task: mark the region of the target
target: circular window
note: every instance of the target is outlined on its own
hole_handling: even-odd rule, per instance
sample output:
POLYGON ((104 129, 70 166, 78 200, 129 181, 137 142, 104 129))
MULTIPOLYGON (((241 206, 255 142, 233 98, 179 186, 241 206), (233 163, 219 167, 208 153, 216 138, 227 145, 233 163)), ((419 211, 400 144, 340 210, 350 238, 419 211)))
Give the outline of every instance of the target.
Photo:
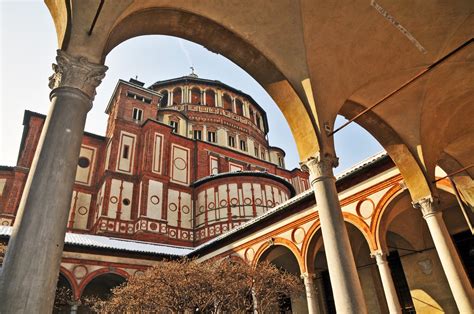
POLYGON ((124 198, 126 199, 122 199, 124 200, 122 201, 125 206, 126 206, 130 205, 130 200, 128 198, 124 198))
POLYGON ((90 167, 89 166, 90 164, 90 160, 88 158, 84 157, 80 157, 78 161, 78 163, 79 167, 84 168, 90 167))

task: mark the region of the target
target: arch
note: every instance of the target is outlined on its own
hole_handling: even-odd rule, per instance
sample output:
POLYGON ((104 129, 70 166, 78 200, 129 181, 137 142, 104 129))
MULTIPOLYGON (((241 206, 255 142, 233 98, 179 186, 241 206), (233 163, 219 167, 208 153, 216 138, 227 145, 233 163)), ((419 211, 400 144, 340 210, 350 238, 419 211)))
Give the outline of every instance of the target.
POLYGON ((343 212, 344 221, 351 224, 361 232, 367 242, 368 245, 371 250, 375 250, 377 249, 377 245, 368 225, 367 224, 363 219, 351 213, 345 212, 343 212))
POLYGON ((182 88, 178 87, 177 87, 173 89, 173 94, 172 105, 178 105, 182 103, 183 101, 183 93, 182 88))
MULTIPOLYGON (((308 272, 314 271, 312 264, 308 262, 310 257, 314 257, 319 249, 323 245, 322 241, 321 243, 316 242, 312 247, 311 245, 313 240, 317 235, 320 230, 320 222, 319 218, 315 218, 318 219, 312 224, 308 230, 302 243, 301 253, 305 267, 308 272)), ((378 246, 374 236, 370 229, 367 225, 362 219, 351 213, 343 212, 343 217, 345 222, 354 226, 363 236, 368 246, 371 251, 376 250, 378 246)))
POLYGON ((286 239, 277 237, 279 238, 272 238, 267 241, 260 246, 256 252, 254 258, 252 262, 252 267, 256 267, 262 256, 266 251, 270 249, 274 246, 278 246, 278 245, 288 248, 294 256, 298 263, 298 267, 301 273, 305 273, 305 268, 304 263, 299 250, 292 242, 286 239))
POLYGON ((168 90, 163 90, 159 92, 162 96, 162 97, 159 102, 159 107, 162 108, 166 107, 168 106, 169 98, 169 94, 168 90))
POLYGON ((54 304, 54 308, 53 313, 65 313, 71 311, 71 302, 77 300, 75 297, 73 285, 71 283, 70 279, 66 277, 63 273, 60 272, 58 278, 55 294, 54 304))
POLYGON ((255 113, 254 115, 255 110, 253 109, 252 105, 249 104, 248 109, 249 107, 249 117, 252 122, 255 123, 255 113))
MULTIPOLYGON (((404 179, 413 200, 417 200, 432 195, 432 191, 430 186, 421 167, 413 154, 395 131, 377 115, 373 111, 369 111, 358 119, 357 123, 365 129, 382 145, 396 165, 404 179)), ((362 105, 352 101, 347 101, 341 108, 339 113, 347 119, 350 119, 354 117, 366 108, 362 105)))
POLYGON ((205 92, 206 97, 205 101, 206 105, 212 107, 216 107, 216 105, 215 100, 216 102, 215 96, 216 94, 213 89, 207 89, 205 92))
POLYGON ((236 107, 236 114, 241 115, 239 116, 244 116, 243 102, 239 99, 237 97, 235 101, 236 107))
POLYGON ((394 185, 385 193, 379 201, 376 207, 372 221, 371 226, 371 230, 374 235, 377 246, 380 249, 384 252, 388 251, 386 240, 386 235, 387 229, 383 233, 382 229, 387 227, 388 222, 383 220, 386 216, 386 212, 390 205, 399 198, 405 193, 407 193, 406 189, 404 189, 399 185, 394 185))
POLYGON ((117 268, 102 268, 88 274, 79 285, 78 294, 79 297, 81 297, 87 285, 93 280, 97 278, 102 275, 111 274, 117 275, 122 277, 126 281, 130 275, 125 271, 117 268))
POLYGON ((62 266, 60 266, 60 275, 63 275, 64 277, 68 282, 71 287, 72 292, 75 300, 79 299, 79 293, 78 295, 79 290, 79 286, 73 274, 68 270, 62 266))
POLYGON ((191 90, 191 104, 196 105, 200 105, 202 104, 201 97, 201 89, 198 87, 192 87, 191 90))
POLYGON ((226 93, 225 92, 222 96, 222 103, 224 110, 227 110, 233 112, 232 98, 226 93))
POLYGON ((237 30, 219 17, 207 14, 193 6, 172 4, 161 6, 151 2, 129 4, 125 2, 117 5, 113 10, 108 10, 107 18, 101 15, 101 28, 95 32, 94 41, 85 33, 78 32, 89 17, 82 16, 87 13, 87 5, 80 2, 72 8, 66 8, 48 0, 47 4, 54 21, 62 49, 72 54, 86 57, 89 61, 103 64, 108 53, 122 42, 135 37, 146 35, 163 35, 174 36, 192 41, 228 58, 250 74, 269 94, 275 101, 286 119, 294 136, 301 160, 306 160, 319 151, 319 128, 313 113, 314 101, 302 82, 308 82, 308 73, 303 58, 289 59, 284 54, 273 54, 272 50, 246 34, 237 30), (72 16, 75 16, 74 22, 80 26, 72 27, 72 16), (282 68, 291 75, 283 75, 282 68), (74 37, 74 41, 66 40, 74 37))

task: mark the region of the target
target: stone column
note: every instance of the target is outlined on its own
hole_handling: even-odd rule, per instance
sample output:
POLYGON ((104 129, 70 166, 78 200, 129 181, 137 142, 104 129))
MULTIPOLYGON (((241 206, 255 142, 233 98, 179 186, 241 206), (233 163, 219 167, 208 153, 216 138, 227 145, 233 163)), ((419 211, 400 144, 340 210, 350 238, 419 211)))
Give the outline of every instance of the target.
POLYGON ((77 304, 73 304, 71 307, 71 309, 70 314, 76 314, 78 310, 78 306, 77 304))
POLYGON ((312 274, 305 273, 300 276, 303 278, 304 282, 307 302, 308 308, 308 313, 311 314, 315 314, 320 313, 318 298, 318 295, 315 288, 315 276, 316 275, 312 274))
POLYGON ((327 304, 323 281, 321 273, 317 274, 315 280, 319 306, 320 312, 322 314, 326 314, 327 312, 327 304))
POLYGON ((50 78, 49 86, 53 89, 50 95, 51 104, 29 173, 22 197, 12 235, 10 239, 0 279, 0 313, 51 313, 55 294, 73 188, 87 112, 91 109, 96 87, 101 83, 108 67, 98 64, 93 64, 83 57, 76 58, 58 49, 57 64, 53 64, 54 73, 50 78))
POLYGON ((168 92, 168 107, 173 106, 173 90, 172 90, 168 92))
POLYGON ((258 314, 258 298, 257 300, 256 294, 254 288, 252 288, 251 292, 253 307, 253 312, 254 314, 258 314))
POLYGON ((442 212, 437 209, 438 202, 430 196, 413 203, 414 207, 421 210, 424 218, 427 224, 438 255, 457 306, 460 313, 474 313, 474 294, 464 268, 442 217, 442 212))
POLYGON ((379 272, 382 283, 383 288, 389 311, 389 313, 402 313, 401 308, 391 273, 386 257, 386 253, 379 251, 377 251, 372 254, 372 257, 375 257, 379 272))
POLYGON ((329 155, 323 155, 319 152, 316 156, 309 159, 302 165, 308 169, 310 173, 310 179, 315 195, 320 222, 329 273, 337 312, 340 313, 367 313, 365 302, 347 232, 339 202, 332 168, 338 165, 337 158, 329 155))

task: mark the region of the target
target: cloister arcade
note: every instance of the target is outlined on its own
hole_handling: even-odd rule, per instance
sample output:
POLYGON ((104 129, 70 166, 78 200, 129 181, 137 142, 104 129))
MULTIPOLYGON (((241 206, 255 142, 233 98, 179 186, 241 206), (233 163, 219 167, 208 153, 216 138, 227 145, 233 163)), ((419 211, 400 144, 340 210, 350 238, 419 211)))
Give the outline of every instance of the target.
MULTIPOLYGON (((270 6, 267 1, 228 1, 224 7, 216 2, 105 0, 69 1, 46 0, 56 27, 59 51, 53 75, 50 79, 51 107, 19 210, 19 219, 9 245, 0 284, 0 296, 7 301, 2 306, 6 312, 33 311, 48 312, 52 304, 67 223, 67 214, 85 119, 93 101, 96 89, 105 75, 106 55, 120 43, 132 37, 150 34, 172 35, 193 41, 227 57, 253 76, 270 94, 287 120, 295 139, 301 160, 310 172, 327 263, 334 296, 336 311, 343 313, 366 313, 368 305, 362 292, 364 287, 358 277, 358 261, 354 257, 344 219, 358 226, 382 270, 386 264, 383 237, 393 245, 402 245, 391 233, 397 234, 417 250, 428 245, 410 241, 395 214, 386 222, 391 234, 379 226, 386 207, 379 205, 371 218, 341 211, 344 201, 339 202, 332 168, 337 165, 336 150, 333 144, 334 124, 337 114, 356 121, 381 143, 397 167, 406 189, 399 201, 411 208, 399 215, 412 214, 411 203, 418 209, 411 231, 427 230, 432 238, 440 264, 446 277, 445 291, 451 291, 458 311, 468 313, 474 310, 474 293, 448 232, 450 219, 442 220, 443 194, 437 190, 435 169, 438 165, 455 182, 472 207, 473 202, 474 150, 474 105, 474 66, 473 57, 474 2, 467 0, 428 2, 418 1, 381 4, 362 0, 331 3, 324 1, 276 1, 270 6), (31 266, 32 255, 39 261, 31 266), (26 277, 29 287, 23 286, 26 277), (51 197, 53 190, 59 197, 51 197)), ((296 256, 303 273, 307 272, 305 242, 300 242, 296 256)), ((389 311, 399 311, 396 299, 387 295, 394 290, 393 284, 385 290, 389 311)), ((178 103, 183 94, 175 93, 172 101, 178 103)), ((230 108, 230 97, 223 101, 230 108)))
MULTIPOLYGON (((414 209, 411 203, 409 194, 400 175, 388 177, 365 189, 356 188, 339 193, 348 197, 341 199, 343 214, 359 279, 367 308, 370 313, 380 313, 395 312, 392 306, 397 306, 404 313, 456 313, 457 309, 455 301, 449 292, 449 284, 436 251, 427 226, 421 224, 423 218, 420 212, 414 209)), ((202 255, 201 260, 226 256, 235 256, 255 265, 262 260, 266 260, 291 273, 299 275, 304 280, 306 288, 306 300, 296 299, 291 301, 291 310, 295 313, 336 313, 335 299, 331 287, 325 247, 318 214, 313 211, 318 207, 313 204, 286 216, 279 221, 248 236, 243 236, 224 246, 217 246, 213 251, 202 255)), ((470 232, 455 198, 453 190, 448 187, 448 180, 439 182, 440 206, 450 234, 455 240, 456 247, 460 249, 464 241, 473 241, 469 236, 470 232)), ((469 271, 471 283, 474 279, 469 256, 463 257, 464 270, 469 271)))

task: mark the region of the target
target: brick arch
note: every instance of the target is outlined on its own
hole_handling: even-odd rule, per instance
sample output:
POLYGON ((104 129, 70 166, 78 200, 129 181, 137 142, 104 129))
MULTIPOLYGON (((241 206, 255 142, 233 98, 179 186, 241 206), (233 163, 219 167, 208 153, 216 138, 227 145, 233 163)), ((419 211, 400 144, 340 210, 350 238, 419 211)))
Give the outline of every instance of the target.
POLYGON ((404 193, 408 193, 407 189, 403 189, 399 184, 396 184, 387 191, 382 197, 377 204, 375 210, 373 218, 370 227, 371 231, 374 236, 376 244, 378 249, 382 249, 383 251, 387 250, 385 238, 386 230, 382 231, 382 221, 385 216, 386 209, 387 209, 389 204, 390 204, 399 196, 404 193))
POLYGON ((189 87, 189 88, 191 96, 190 103, 195 105, 200 104, 202 104, 201 99, 201 94, 203 90, 202 88, 196 85, 193 85, 189 87), (198 91, 197 95, 196 92, 196 91, 198 91))
POLYGON ((109 274, 114 274, 123 277, 124 279, 128 279, 130 275, 125 271, 121 269, 116 268, 112 269, 108 268, 101 268, 89 274, 83 279, 78 288, 77 293, 77 299, 79 299, 83 292, 86 286, 94 279, 100 276, 100 275, 109 274))
POLYGON ((260 246, 256 252, 251 266, 255 268, 260 259, 265 252, 272 247, 278 245, 283 246, 287 248, 292 252, 298 263, 299 268, 301 274, 306 271, 303 259, 300 251, 295 244, 291 241, 284 238, 276 237, 278 238, 271 238, 272 242, 271 244, 269 239, 260 246))
POLYGON ((206 87, 208 88, 205 88, 206 96, 206 105, 211 107, 215 107, 217 106, 215 98, 215 95, 217 95, 217 93, 215 89, 210 87, 206 87), (211 93, 212 91, 212 95, 211 93))
MULTIPOLYGON (((314 258, 319 248, 315 251, 311 249, 313 249, 310 245, 312 240, 320 229, 320 221, 318 216, 315 221, 308 230, 304 239, 302 245, 301 253, 305 268, 309 272, 314 271, 312 264, 309 261, 310 258, 314 258)), ((355 227, 361 232, 365 239, 370 250, 373 251, 377 249, 377 244, 374 236, 370 229, 365 222, 359 217, 351 213, 343 212, 343 217, 345 222, 349 223, 355 227)))
POLYGON ((369 227, 365 221, 361 218, 351 213, 343 212, 344 221, 351 224, 357 228, 362 234, 366 240, 370 250, 376 250, 377 248, 377 244, 373 235, 369 227))
POLYGON ((320 216, 316 217, 316 221, 312 224, 306 233, 305 237, 302 243, 302 246, 301 251, 305 265, 305 269, 309 272, 314 271, 313 267, 311 263, 308 263, 308 258, 314 254, 314 258, 315 256, 314 251, 309 252, 310 248, 310 244, 313 238, 320 229, 320 222, 319 217, 320 216))
POLYGON ((79 299, 78 293, 79 289, 79 286, 74 276, 71 271, 62 266, 60 266, 60 274, 62 274, 66 279, 70 285, 71 287, 73 296, 75 300, 79 299))
POLYGON ((174 105, 176 102, 176 105, 180 105, 183 101, 183 88, 182 88, 178 86, 172 89, 173 97, 171 104, 172 105, 174 105))

